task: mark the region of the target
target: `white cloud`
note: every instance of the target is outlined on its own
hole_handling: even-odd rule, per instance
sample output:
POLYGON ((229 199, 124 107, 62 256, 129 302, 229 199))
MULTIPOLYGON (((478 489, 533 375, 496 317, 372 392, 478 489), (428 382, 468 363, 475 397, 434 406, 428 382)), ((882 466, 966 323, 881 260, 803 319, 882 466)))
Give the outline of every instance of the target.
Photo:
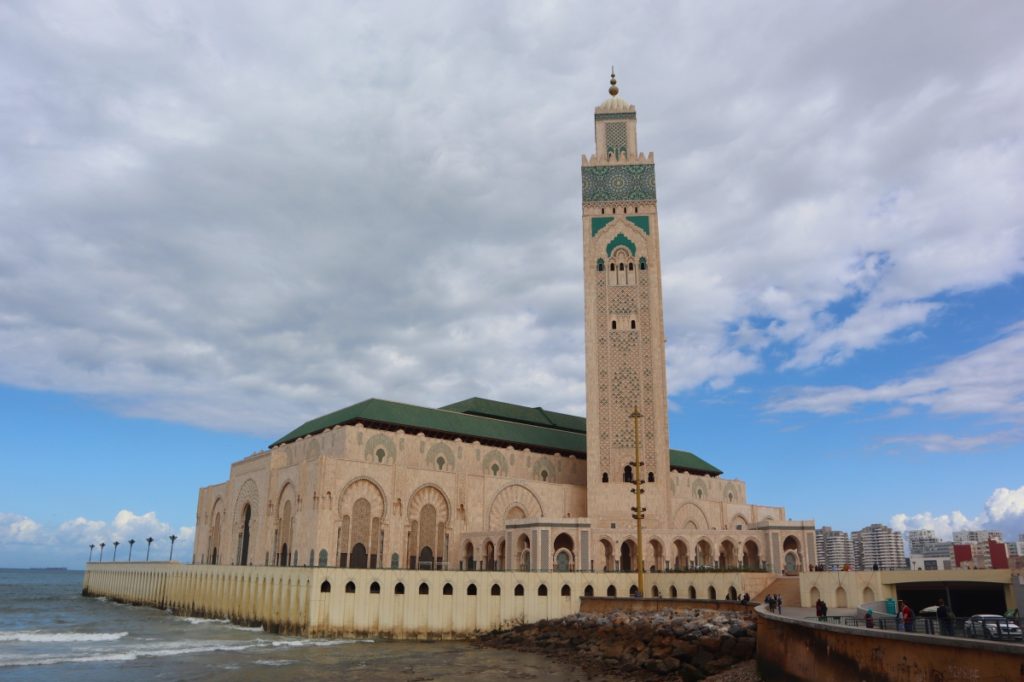
POLYGON ((985 528, 1003 531, 1005 540, 1012 541, 1016 539, 1018 533, 1024 532, 1024 485, 1016 489, 1002 487, 995 489, 985 503, 985 510, 972 518, 957 510, 948 513, 936 514, 932 512, 922 512, 914 514, 900 513, 893 515, 890 520, 891 527, 900 532, 917 529, 931 529, 940 537, 948 540, 952 538, 952 532, 960 530, 972 530, 985 528))
POLYGON ((939 433, 918 435, 896 436, 883 439, 882 444, 913 444, 928 452, 964 452, 973 451, 990 445, 1020 442, 1024 441, 1024 434, 1019 430, 1004 430, 976 436, 957 436, 939 433))
POLYGON ((910 407, 923 407, 937 414, 990 414, 1006 420, 1017 421, 1024 419, 1024 321, 1007 329, 1002 337, 964 355, 952 359, 915 378, 888 382, 869 388, 849 386, 798 389, 791 397, 782 398, 769 406, 775 412, 807 411, 822 414, 835 414, 847 412, 858 406, 879 403, 910 407))
POLYGON ((970 518, 959 511, 954 511, 950 513, 936 515, 930 512, 924 512, 911 515, 900 513, 891 517, 890 524, 894 530, 901 532, 909 530, 926 529, 934 531, 940 538, 951 540, 954 531, 974 529, 980 529, 988 520, 987 515, 983 514, 970 518))
POLYGON ((1019 522, 1024 520, 1024 485, 1014 490, 1002 487, 995 490, 986 503, 988 513, 994 522, 1003 522, 1015 518, 1019 522))
POLYGON ((169 535, 176 534, 174 556, 180 561, 189 561, 194 530, 193 526, 174 527, 158 518, 154 511, 138 514, 123 508, 109 521, 89 519, 81 516, 61 523, 54 527, 45 526, 26 516, 12 513, 0 513, 0 555, 4 555, 7 561, 29 560, 29 565, 60 565, 79 566, 89 554, 89 544, 96 545, 93 557, 99 559, 99 543, 105 543, 104 560, 110 560, 113 555, 113 541, 121 542, 118 554, 119 561, 127 559, 128 540, 137 540, 133 554, 137 559, 147 537, 153 537, 152 558, 165 558, 170 545, 169 535))
POLYGON ((603 98, 604 58, 587 47, 613 23, 630 63, 619 65, 622 94, 639 106, 640 147, 657 151, 670 384, 677 391, 704 384, 719 388, 754 370, 835 363, 913 333, 942 308, 941 295, 992 287, 1024 272, 1024 145, 1018 134, 1024 107, 1020 4, 1008 3, 982 12, 960 5, 773 6, 752 18, 748 7, 644 8, 625 14, 612 2, 545 5, 320 5, 299 14, 249 2, 243 25, 232 10, 200 2, 173 9, 111 6, 85 13, 72 2, 4 4, 0 20, 0 88, 14 93, 0 122, 0 180, 6 199, 0 232, 0 381, 24 387, 86 394, 123 413, 277 436, 305 419, 372 395, 434 406, 476 394, 579 412, 584 405, 578 157, 591 150, 590 109, 603 98))
POLYGON ((37 540, 41 528, 40 524, 27 516, 10 513, 0 512, 0 545, 10 543, 30 543, 37 540))

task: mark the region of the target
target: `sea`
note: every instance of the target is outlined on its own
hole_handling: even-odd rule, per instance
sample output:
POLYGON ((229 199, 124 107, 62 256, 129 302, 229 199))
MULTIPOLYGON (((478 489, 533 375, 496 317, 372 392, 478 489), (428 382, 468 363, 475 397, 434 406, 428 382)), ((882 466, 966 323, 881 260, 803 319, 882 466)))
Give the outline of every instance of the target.
POLYGON ((236 625, 224 620, 180 616, 157 608, 127 605, 81 595, 83 571, 0 569, 0 680, 73 680, 77 682, 135 680, 223 680, 227 681, 336 680, 404 681, 461 680, 480 682, 519 680, 561 680, 572 682, 597 679, 571 663, 534 654, 486 648, 464 641, 411 642, 362 639, 323 639, 274 635, 260 629, 236 625))

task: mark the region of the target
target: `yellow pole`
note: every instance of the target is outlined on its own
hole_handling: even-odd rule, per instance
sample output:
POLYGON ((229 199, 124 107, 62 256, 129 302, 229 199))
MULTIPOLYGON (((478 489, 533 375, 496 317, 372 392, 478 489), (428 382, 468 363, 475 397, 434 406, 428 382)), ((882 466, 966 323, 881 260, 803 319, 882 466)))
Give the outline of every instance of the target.
POLYGON ((636 498, 636 505, 633 509, 633 515, 637 523, 637 561, 638 591, 641 598, 645 596, 644 579, 644 569, 642 523, 645 509, 641 506, 643 478, 641 471, 639 431, 639 420, 642 416, 636 407, 630 416, 634 422, 635 468, 634 491, 636 498))

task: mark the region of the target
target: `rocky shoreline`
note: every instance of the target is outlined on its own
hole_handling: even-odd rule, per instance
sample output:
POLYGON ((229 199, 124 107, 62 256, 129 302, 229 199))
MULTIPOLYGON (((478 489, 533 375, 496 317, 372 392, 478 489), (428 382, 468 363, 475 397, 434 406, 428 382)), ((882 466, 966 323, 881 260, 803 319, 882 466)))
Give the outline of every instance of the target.
POLYGON ((489 633, 478 638, 479 643, 489 646, 542 653, 562 659, 569 659, 593 674, 612 674, 622 678, 640 680, 712 680, 741 682, 759 680, 752 662, 756 654, 756 620, 753 614, 692 609, 652 612, 633 612, 617 611, 606 614, 576 614, 559 619, 518 626, 510 630, 489 633))

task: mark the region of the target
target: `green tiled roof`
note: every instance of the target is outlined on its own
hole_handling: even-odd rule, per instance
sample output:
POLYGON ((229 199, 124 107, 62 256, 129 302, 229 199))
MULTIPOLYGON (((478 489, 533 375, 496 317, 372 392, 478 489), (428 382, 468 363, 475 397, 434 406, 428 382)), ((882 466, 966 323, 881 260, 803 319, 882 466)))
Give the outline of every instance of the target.
POLYGON ((444 410, 495 418, 507 421, 512 421, 539 426, 577 432, 585 434, 586 430, 586 419, 581 417, 549 411, 539 407, 532 408, 509 403, 475 397, 439 408, 444 410))
MULTIPOLYGON (((309 421, 272 443, 271 448, 336 426, 359 423, 369 426, 385 426, 471 440, 511 445, 534 450, 586 456, 586 420, 580 417, 481 398, 470 398, 439 409, 429 408, 377 399, 370 399, 309 421)), ((670 468, 717 476, 723 472, 691 453, 677 450, 670 450, 670 468)))

